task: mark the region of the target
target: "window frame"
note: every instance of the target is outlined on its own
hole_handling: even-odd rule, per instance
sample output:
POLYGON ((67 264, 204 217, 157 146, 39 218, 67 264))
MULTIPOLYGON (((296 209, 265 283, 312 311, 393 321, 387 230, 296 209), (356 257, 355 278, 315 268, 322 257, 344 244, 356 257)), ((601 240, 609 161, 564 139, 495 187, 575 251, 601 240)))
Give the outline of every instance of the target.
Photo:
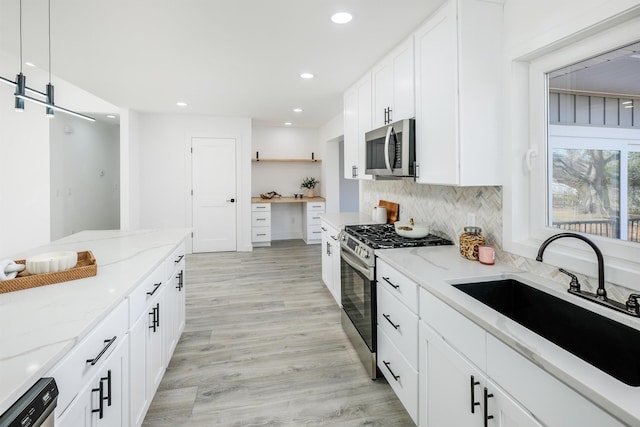
MULTIPOLYGON (((548 115, 548 89, 546 75, 552 71, 637 41, 640 37, 636 29, 640 26, 640 17, 632 16, 624 21, 606 22, 560 41, 511 62, 512 82, 509 101, 512 107, 511 122, 506 131, 509 135, 510 155, 504 156, 510 163, 505 165, 505 172, 511 175, 505 177, 505 197, 503 209, 503 244, 506 251, 535 260, 540 244, 547 238, 562 231, 546 226, 548 191, 547 166, 548 156, 547 137, 549 128, 548 115)), ((586 235, 600 247, 605 257, 605 280, 640 292, 640 244, 590 235, 586 235)), ((545 252, 544 263, 566 268, 593 277, 597 277, 597 267, 593 251, 578 239, 562 239, 553 243, 545 252)))

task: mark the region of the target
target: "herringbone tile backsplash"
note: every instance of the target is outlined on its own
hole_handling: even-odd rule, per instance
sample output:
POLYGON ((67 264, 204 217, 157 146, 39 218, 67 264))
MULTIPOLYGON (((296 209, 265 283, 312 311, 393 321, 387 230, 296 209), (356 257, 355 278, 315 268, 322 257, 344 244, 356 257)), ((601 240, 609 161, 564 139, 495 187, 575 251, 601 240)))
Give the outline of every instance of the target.
MULTIPOLYGON (((513 266, 553 280, 564 291, 568 285, 567 279, 556 267, 503 251, 502 218, 502 187, 456 187, 418 184, 410 180, 391 180, 389 181, 361 181, 360 192, 360 211, 368 215, 381 199, 400 204, 400 220, 407 221, 412 217, 416 223, 427 223, 431 230, 440 231, 449 237, 455 244, 459 246, 459 237, 467 223, 468 213, 475 214, 475 225, 481 228, 488 245, 495 246, 497 259, 513 266)), ((608 283, 607 287, 611 297, 623 302, 631 290, 608 283)), ((577 274, 585 289, 593 291, 597 288, 597 278, 577 274)))

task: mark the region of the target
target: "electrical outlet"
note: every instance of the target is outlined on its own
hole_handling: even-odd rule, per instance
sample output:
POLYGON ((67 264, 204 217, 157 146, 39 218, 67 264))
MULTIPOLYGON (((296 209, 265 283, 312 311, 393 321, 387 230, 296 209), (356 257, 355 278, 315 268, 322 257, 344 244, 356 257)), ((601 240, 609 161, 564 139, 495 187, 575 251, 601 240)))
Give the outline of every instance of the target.
POLYGON ((473 213, 468 213, 467 216, 467 220, 466 225, 471 226, 475 226, 476 224, 476 215, 473 213))

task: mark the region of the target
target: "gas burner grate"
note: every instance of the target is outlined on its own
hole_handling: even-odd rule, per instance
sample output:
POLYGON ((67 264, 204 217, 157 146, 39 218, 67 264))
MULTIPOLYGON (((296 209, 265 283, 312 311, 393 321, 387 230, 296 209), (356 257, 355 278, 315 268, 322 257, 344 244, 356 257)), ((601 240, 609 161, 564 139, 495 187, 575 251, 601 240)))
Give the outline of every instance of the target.
POLYGON ((426 246, 449 245, 454 244, 449 239, 432 234, 429 234, 422 238, 413 239, 400 236, 395 232, 395 227, 391 224, 374 224, 372 225, 351 225, 345 226, 345 231, 359 241, 375 249, 397 248, 426 246))

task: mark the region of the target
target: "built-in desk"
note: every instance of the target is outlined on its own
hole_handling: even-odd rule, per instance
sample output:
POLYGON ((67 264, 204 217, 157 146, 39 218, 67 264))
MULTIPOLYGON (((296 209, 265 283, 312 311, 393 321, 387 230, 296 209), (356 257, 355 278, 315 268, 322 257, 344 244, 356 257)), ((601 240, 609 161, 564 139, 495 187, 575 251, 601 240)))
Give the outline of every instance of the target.
POLYGON ((320 215, 325 212, 325 199, 321 197, 308 198, 280 197, 279 198, 265 199, 258 197, 251 198, 252 206, 252 242, 254 247, 271 245, 271 205, 285 203, 300 203, 302 208, 302 234, 304 241, 308 244, 316 244, 321 243, 322 232, 320 215))

